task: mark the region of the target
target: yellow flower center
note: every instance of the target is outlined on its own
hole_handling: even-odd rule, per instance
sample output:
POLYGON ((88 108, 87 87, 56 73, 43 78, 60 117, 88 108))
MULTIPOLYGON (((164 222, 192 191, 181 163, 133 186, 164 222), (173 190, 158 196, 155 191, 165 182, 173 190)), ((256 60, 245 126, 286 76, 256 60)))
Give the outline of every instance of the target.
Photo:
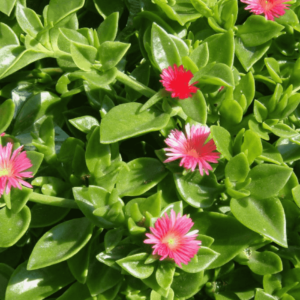
POLYGON ((170 245, 173 245, 175 242, 176 241, 172 238, 171 237, 168 241, 169 246, 170 245))
POLYGON ((10 171, 6 168, 2 168, 4 169, 0 169, 0 177, 9 175, 10 173, 10 171))
POLYGON ((199 153, 194 149, 192 149, 188 151, 187 154, 187 155, 191 156, 195 158, 198 158, 199 157, 199 153))
POLYGON ((168 233, 163 239, 162 242, 168 246, 170 250, 174 250, 177 249, 180 243, 180 239, 177 235, 172 232, 168 233))

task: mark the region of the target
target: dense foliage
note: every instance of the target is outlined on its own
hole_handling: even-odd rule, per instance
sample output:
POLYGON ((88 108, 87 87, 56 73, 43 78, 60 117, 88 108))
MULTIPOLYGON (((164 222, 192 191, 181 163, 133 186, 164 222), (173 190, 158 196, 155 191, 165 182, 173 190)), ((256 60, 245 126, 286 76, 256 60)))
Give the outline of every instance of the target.
MULTIPOLYGON (((6 132, 0 138, 2 146, 12 143, 15 150, 22 144, 33 166, 28 170, 35 176, 27 181, 34 187, 12 188, 8 195, 4 192, 0 200, 0 300, 56 299, 61 300, 157 300, 190 299, 243 300, 300 299, 300 248, 299 225, 300 187, 298 179, 300 175, 300 92, 299 25, 300 0, 293 0, 283 16, 270 20, 245 10, 246 5, 235 0, 0 0, 0 133, 6 132), (194 222, 193 230, 199 230, 198 240, 202 242, 201 248, 188 264, 180 267, 172 260, 153 256, 151 246, 143 242, 159 217, 172 211, 189 216, 194 222), (166 163, 165 140, 174 128, 183 131, 187 124, 208 126, 221 157, 208 175, 180 167, 178 160, 166 163), (186 99, 172 98, 160 83, 162 70, 174 64, 192 72, 196 92, 186 99)), ((0 170, 0 178, 7 171, 0 170)))

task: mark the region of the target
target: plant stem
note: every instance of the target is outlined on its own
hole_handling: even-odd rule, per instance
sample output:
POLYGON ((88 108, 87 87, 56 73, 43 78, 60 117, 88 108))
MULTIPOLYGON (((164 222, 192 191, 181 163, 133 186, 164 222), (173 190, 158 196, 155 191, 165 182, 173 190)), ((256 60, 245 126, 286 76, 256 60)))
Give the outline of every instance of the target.
POLYGON ((29 201, 42 204, 54 206, 67 208, 78 209, 78 207, 75 201, 70 199, 55 197, 41 194, 33 192, 30 196, 29 199, 29 201))
POLYGON ((117 73, 117 80, 137 91, 143 95, 150 98, 155 94, 156 94, 156 92, 150 88, 137 81, 133 78, 119 71, 117 73))

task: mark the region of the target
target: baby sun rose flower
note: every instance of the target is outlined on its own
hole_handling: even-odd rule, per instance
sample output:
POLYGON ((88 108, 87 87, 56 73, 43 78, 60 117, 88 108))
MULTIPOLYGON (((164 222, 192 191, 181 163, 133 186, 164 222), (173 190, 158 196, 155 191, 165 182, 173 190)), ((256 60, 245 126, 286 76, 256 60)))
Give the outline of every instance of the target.
POLYGON ((162 79, 160 81, 164 87, 166 91, 172 92, 171 93, 171 97, 174 98, 185 99, 191 97, 194 92, 195 94, 198 89, 198 88, 194 86, 192 86, 198 82, 195 82, 189 85, 189 83, 193 76, 192 72, 190 71, 185 70, 182 65, 178 67, 175 63, 174 65, 174 69, 170 66, 167 68, 162 70, 162 74, 160 75, 162 79))
POLYGON ((216 149, 216 145, 212 139, 205 143, 210 133, 210 129, 206 126, 197 125, 193 125, 187 124, 185 127, 185 135, 183 132, 176 129, 172 130, 165 142, 170 148, 165 148, 166 154, 169 158, 163 162, 167 163, 181 158, 180 166, 184 166, 185 169, 195 170, 198 165, 201 176, 203 176, 203 170, 208 176, 209 170, 213 170, 212 169, 211 165, 207 162, 216 163, 220 156, 220 153, 214 152, 216 149))
POLYGON ((278 18, 279 17, 285 14, 285 9, 288 9, 289 4, 284 3, 288 1, 282 0, 241 0, 241 2, 248 4, 250 4, 244 9, 249 10, 256 15, 263 14, 264 14, 266 19, 274 21, 274 17, 278 18))
POLYGON ((175 263, 181 268, 181 263, 187 264, 194 255, 197 254, 202 241, 196 240, 198 233, 198 229, 190 232, 189 231, 194 224, 190 218, 185 215, 181 217, 180 213, 176 216, 175 210, 171 210, 171 217, 168 216, 167 213, 156 221, 154 228, 150 227, 152 234, 146 233, 148 239, 144 240, 144 243, 149 244, 155 244, 152 247, 154 250, 152 254, 161 256, 160 261, 169 258, 174 259, 175 263))
POLYGON ((7 195, 12 187, 16 187, 22 190, 21 184, 27 187, 32 188, 32 186, 27 182, 22 179, 27 178, 33 177, 31 172, 23 172, 32 166, 31 162, 27 156, 25 151, 21 152, 23 148, 23 145, 17 149, 12 153, 13 144, 8 142, 6 146, 0 146, 0 197, 4 192, 5 190, 7 195))

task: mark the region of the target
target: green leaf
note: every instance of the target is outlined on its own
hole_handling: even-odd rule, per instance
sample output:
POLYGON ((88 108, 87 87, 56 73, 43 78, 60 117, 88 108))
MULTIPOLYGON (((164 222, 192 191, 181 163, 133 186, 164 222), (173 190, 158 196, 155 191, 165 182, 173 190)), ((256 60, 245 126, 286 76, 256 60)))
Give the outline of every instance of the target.
POLYGON ((249 164, 246 156, 244 153, 240 153, 232 158, 228 163, 226 166, 225 170, 225 174, 231 181, 244 182, 249 172, 249 164))
POLYGON ((144 262, 147 258, 149 255, 146 253, 138 253, 140 254, 131 255, 117 261, 118 265, 119 265, 125 270, 133 276, 140 279, 144 279, 150 277, 150 275, 154 272, 154 268, 153 264, 144 264, 144 262))
POLYGON ((253 300, 275 300, 278 299, 269 294, 264 292, 263 290, 259 289, 256 290, 255 299, 253 300))
POLYGON ((292 141, 288 139, 280 138, 276 143, 276 147, 282 156, 284 162, 288 162, 295 161, 299 159, 300 159, 300 145, 299 145, 292 141))
MULTIPOLYGON (((0 47, 2 48, 6 46, 13 45, 19 46, 19 40, 17 36, 13 30, 7 25, 4 23, 0 23, 0 47)), ((0 4, 0 8, 1 8, 1 4, 5 2, 6 1, 2 1, 0 4)))
POLYGON ((50 0, 49 6, 47 10, 47 19, 48 23, 52 22, 55 24, 64 19, 70 15, 74 13, 83 7, 85 1, 83 0, 74 0, 66 2, 63 2, 59 0, 50 0))
POLYGON ((70 119, 69 121, 72 125, 81 131, 85 133, 89 133, 89 132, 93 126, 99 126, 99 123, 97 119, 91 116, 83 116, 78 118, 70 119))
POLYGON ((277 290, 279 290, 282 288, 281 281, 281 276, 278 274, 273 275, 269 274, 271 275, 265 275, 263 278, 263 287, 266 292, 270 294, 275 294, 276 289, 277 290))
POLYGON ((11 276, 14 270, 14 269, 9 266, 6 264, 0 263, 0 299, 5 299, 5 294, 8 283, 11 276))
POLYGON ((175 44, 176 45, 180 58, 185 57, 189 55, 189 48, 185 42, 181 39, 173 35, 170 35, 169 33, 169 35, 175 44))
MULTIPOLYGON (((109 211, 108 208, 108 203, 110 196, 109 192, 104 189, 104 188, 96 186, 89 186, 88 188, 84 187, 74 187, 73 190, 74 197, 78 206, 85 216, 97 226, 103 228, 110 228, 116 225, 102 216, 97 216, 92 213, 99 208, 104 209, 104 213, 109 211)), ((121 199, 116 199, 120 202, 121 202, 121 199)))
MULTIPOLYGON (((134 79, 138 82, 144 84, 142 85, 148 86, 150 77, 150 73, 151 69, 149 64, 148 63, 144 63, 139 65, 131 72, 130 77, 134 79)), ((131 88, 127 85, 125 85, 125 89, 127 94, 126 98, 133 102, 140 98, 142 95, 141 93, 131 88)), ((145 105, 143 110, 141 108, 141 112, 146 109, 152 106, 152 105, 146 107, 145 108, 145 105)), ((151 105, 157 102, 152 101, 151 105)), ((160 95, 160 92, 154 95, 160 95)), ((151 98, 148 101, 150 100, 151 98)))
POLYGON ((248 263, 250 270, 256 274, 260 275, 275 274, 282 271, 283 268, 281 259, 278 255, 270 251, 259 252, 253 251, 250 256, 248 263))
POLYGON ((156 279, 158 283, 162 288, 166 288, 166 289, 170 287, 173 281, 173 277, 175 272, 175 263, 173 262, 169 262, 165 261, 167 262, 160 262, 155 273, 156 279))
POLYGON ((244 75, 239 82, 239 84, 235 86, 234 93, 234 99, 238 101, 239 102, 242 97, 244 95, 247 101, 247 107, 249 107, 253 100, 255 93, 255 81, 252 73, 250 72, 248 72, 245 77, 244 75))
POLYGON ((43 26, 38 16, 35 12, 35 11, 26 7, 25 7, 19 3, 17 5, 16 13, 16 17, 19 24, 23 31, 30 35, 30 36, 35 37, 39 32, 43 30, 43 26))
POLYGON ((182 216, 183 212, 183 205, 182 201, 178 201, 176 202, 172 202, 174 203, 170 204, 161 211, 160 216, 161 217, 165 215, 166 212, 169 216, 172 210, 173 210, 178 214, 179 212, 182 216))
POLYGON ((207 208, 213 205, 213 204, 217 199, 219 194, 224 190, 224 186, 218 184, 217 180, 214 174, 210 173, 209 177, 208 175, 201 176, 198 170, 194 172, 184 175, 178 174, 174 174, 174 178, 176 185, 177 190, 183 200, 193 207, 200 208, 207 208))
POLYGON ((242 225, 239 221, 232 217, 224 214, 212 212, 202 212, 191 215, 192 220, 194 221, 194 225, 193 229, 197 229, 202 234, 212 237, 214 241, 210 248, 214 251, 220 254, 211 264, 208 268, 211 269, 217 268, 225 264, 231 260, 239 253, 250 245, 256 240, 261 237, 256 233, 242 225))
POLYGON ((178 50, 174 42, 171 37, 167 34, 168 33, 154 22, 152 26, 151 39, 151 48, 153 57, 160 70, 167 68, 176 64, 177 66, 181 65, 181 61, 178 50))
POLYGON ((237 37, 236 39, 235 37, 235 52, 237 57, 244 68, 247 72, 248 72, 255 63, 263 57, 263 55, 267 52, 270 47, 271 43, 271 41, 265 43, 259 46, 251 47, 246 47, 243 43, 241 39, 242 38, 237 37))
POLYGON ((211 129, 211 133, 216 144, 218 152, 219 150, 223 156, 228 160, 230 160, 232 157, 232 142, 230 133, 224 128, 222 127, 216 126, 212 126, 211 129))
POLYGON ((6 77, 11 74, 36 61, 46 57, 50 54, 45 53, 31 49, 25 50, 25 47, 11 46, 7 46, 0 49, 0 78, 6 77))
POLYGON ((237 200, 232 198, 230 204, 231 210, 234 215, 241 223, 249 228, 254 231, 270 239, 276 243, 283 247, 287 247, 286 226, 286 222, 285 217, 284 210, 280 201, 276 198, 264 198, 256 199, 254 195, 249 197, 237 200), (254 218, 257 221, 253 222, 254 218))
POLYGON ((9 126, 13 118, 15 109, 15 105, 13 101, 10 99, 9 99, 5 101, 0 105, 0 132, 3 133, 9 126))
POLYGON ((30 271, 26 269, 27 261, 26 261, 19 265, 10 278, 8 286, 6 292, 6 300, 18 300, 39 299, 43 299, 53 294, 57 291, 71 283, 74 279, 70 272, 66 263, 63 263, 52 266, 38 270, 30 271), (21 289, 22 293, 19 293, 21 289))
POLYGON ((91 67, 94 62, 96 58, 97 53, 97 49, 95 47, 81 44, 73 42, 71 44, 71 49, 70 47, 72 57, 75 63, 78 67, 79 68, 85 71, 90 71, 91 67))
POLYGON ((98 37, 101 44, 107 41, 114 41, 116 37, 118 29, 119 13, 120 12, 115 12, 111 14, 110 14, 100 25, 97 30, 98 37))
POLYGON ((233 65, 234 59, 234 35, 231 29, 225 33, 216 34, 212 35, 203 41, 207 42, 209 51, 209 59, 208 63, 215 63, 213 62, 221 63, 227 65, 230 69, 233 65), (222 51, 218 50, 222 49, 222 51))
POLYGON ((241 147, 241 151, 242 151, 246 154, 248 161, 249 165, 251 165, 256 158, 262 154, 263 148, 262 150, 262 145, 260 137, 256 133, 251 130, 247 130, 244 135, 244 141, 241 147))
POLYGON ((219 111, 221 115, 222 125, 225 121, 225 123, 234 124, 238 124, 242 121, 243 115, 243 110, 240 104, 235 100, 227 98, 223 101, 222 102, 219 111))
POLYGON ((142 279, 142 282, 152 289, 154 291, 164 298, 161 299, 163 299, 167 298, 169 300, 167 297, 168 297, 170 293, 172 295, 171 289, 166 289, 161 287, 157 282, 156 278, 155 273, 151 273, 153 274, 149 277, 144 279, 142 279))
POLYGON ((121 15, 124 9, 125 5, 126 4, 122 1, 124 0, 105 1, 101 0, 93 0, 96 8, 100 15, 105 19, 113 13, 117 12, 121 15))
POLYGON ((144 157, 145 158, 138 158, 129 162, 127 165, 129 169, 129 172, 125 167, 120 171, 116 187, 120 196, 136 196, 144 194, 147 191, 158 184, 167 174, 167 172, 163 164, 156 159, 144 157))
POLYGON ((11 210, 13 214, 16 214, 20 212, 26 204, 29 199, 32 192, 32 189, 28 188, 23 186, 21 190, 16 188, 12 189, 10 193, 11 203, 11 210))
POLYGON ((89 268, 87 283, 91 295, 94 296, 101 294, 114 287, 121 282, 122 282, 123 278, 119 270, 117 270, 114 268, 109 267, 103 264, 101 264, 96 259, 96 263, 95 263, 91 260, 89 268))
POLYGON ((174 277, 173 283, 171 287, 174 291, 176 297, 179 298, 185 298, 187 299, 191 297, 199 291, 201 287, 201 283, 203 276, 203 271, 196 273, 187 273, 183 271, 179 270, 178 271, 176 270, 179 275, 179 276, 174 277))
POLYGON ((78 252, 73 256, 67 260, 67 263, 70 270, 75 279, 79 282, 83 284, 86 283, 88 274, 89 265, 90 263, 91 247, 93 239, 97 238, 101 232, 102 230, 103 229, 98 229, 90 241, 78 252))
POLYGON ((282 81, 280 77, 280 66, 278 62, 274 58, 270 57, 266 58, 265 59, 265 63, 269 73, 273 80, 278 83, 282 83, 282 81))
POLYGON ((93 71, 93 70, 89 72, 79 71, 72 73, 72 77, 76 79, 82 79, 86 80, 91 84, 95 85, 102 88, 106 86, 115 80, 117 74, 117 70, 115 67, 104 72, 93 71))
POLYGON ((88 242, 92 235, 93 226, 87 218, 80 218, 64 222, 52 228, 50 231, 46 232, 36 244, 29 259, 27 269, 30 270, 34 270, 46 267, 66 260, 74 255, 88 242))
POLYGON ((213 14, 212 10, 209 7, 206 3, 200 0, 191 0, 191 2, 196 10, 202 15, 206 17, 211 17, 213 14))
POLYGON ((263 44, 267 42, 278 35, 279 32, 284 29, 284 27, 275 22, 270 21, 266 20, 264 16, 258 16, 252 15, 247 18, 246 22, 242 25, 238 26, 238 30, 237 34, 242 40, 246 47, 255 47, 263 44))
POLYGON ((258 199, 263 199, 278 195, 276 194, 284 187, 292 173, 292 169, 286 167, 268 164, 263 164, 254 167, 249 173, 248 178, 251 178, 251 183, 246 187, 250 192, 252 196, 258 199))
POLYGON ((193 119, 193 120, 202 124, 206 124, 207 114, 207 108, 205 99, 201 91, 199 89, 191 98, 183 99, 185 100, 178 101, 178 103, 182 108, 185 114, 189 117, 193 119))
POLYGON ((96 174, 97 170, 99 171, 99 169, 102 171, 111 165, 111 155, 110 146, 101 144, 99 139, 100 129, 98 126, 97 128, 95 128, 90 137, 88 142, 86 151, 85 155, 86 163, 88 168, 91 173, 96 174))
POLYGON ((17 0, 4 0, 0 2, 0 11, 4 13, 9 16, 11 13, 13 8, 14 8, 16 1, 17 0))
POLYGON ((272 132, 276 135, 280 137, 289 138, 293 137, 299 134, 298 133, 298 132, 293 129, 287 125, 285 124, 276 124, 271 127, 272 132))
POLYGON ((34 123, 46 115, 51 115, 55 107, 59 107, 60 103, 60 98, 56 95, 50 92, 44 91, 45 92, 40 92, 28 98, 22 107, 18 114, 14 124, 13 133, 15 135, 26 132, 30 132, 34 123))
POLYGON ((146 212, 150 213, 153 217, 159 217, 161 212, 161 192, 159 192, 147 198, 136 198, 131 200, 126 204, 125 211, 126 215, 132 217, 136 222, 140 221, 141 218, 146 215, 146 212), (136 216, 133 215, 135 214, 136 216))
POLYGON ((298 207, 300 207, 300 185, 297 186, 292 189, 292 192, 293 198, 298 207))
POLYGON ((180 25, 184 26, 185 24, 186 23, 197 19, 201 16, 193 6, 191 2, 186 0, 176 1, 171 2, 170 1, 171 5, 166 4, 166 1, 162 0, 153 0, 154 3, 157 4, 168 17, 169 19, 177 21, 180 25))
POLYGON ((187 265, 182 264, 182 270, 188 273, 197 273, 208 268, 211 264, 212 262, 216 260, 219 255, 220 254, 206 247, 201 246, 201 247, 198 252, 191 260, 187 265))
POLYGON ((30 209, 25 205, 19 213, 15 214, 5 207, 0 210, 0 247, 6 248, 14 245, 26 232, 30 224, 31 216, 30 209))
POLYGON ((281 155, 277 149, 274 146, 267 142, 263 141, 262 142, 263 148, 263 152, 259 157, 259 158, 272 163, 279 164, 279 165, 283 163, 283 160, 281 155))
POLYGON ((171 288, 168 292, 168 296, 167 297, 163 297, 162 295, 158 293, 154 290, 152 290, 150 296, 150 300, 166 300, 164 299, 170 300, 174 299, 174 293, 172 289, 171 288))
POLYGON ((139 111, 143 104, 135 103, 127 103, 125 104, 121 104, 111 109, 103 119, 101 124, 100 135, 100 139, 101 143, 106 144, 112 143, 150 132, 159 130, 163 128, 168 124, 170 116, 168 114, 162 113, 157 110, 153 108, 149 109, 140 113, 139 111))
POLYGON ((44 156, 42 153, 39 153, 35 151, 26 151, 26 156, 28 157, 32 164, 32 167, 26 170, 28 172, 32 172, 33 177, 38 171, 41 164, 43 160, 44 156))
POLYGON ((107 41, 102 44, 101 44, 99 49, 98 52, 100 62, 102 65, 102 70, 105 71, 110 69, 116 66, 123 57, 131 45, 129 44, 118 42, 107 41))
POLYGON ((206 66, 199 71, 195 73, 192 82, 194 82, 198 81, 199 83, 206 84, 211 84, 220 86, 224 86, 233 87, 234 85, 234 80, 233 75, 231 70, 227 65, 219 63, 211 63, 206 66))
POLYGON ((61 220, 69 213, 70 209, 40 204, 35 204, 31 209, 31 220, 30 227, 33 228, 38 228, 50 226, 54 224, 59 222, 61 220))
POLYGON ((260 102, 257 100, 255 100, 254 103, 254 115, 257 121, 261 123, 267 118, 268 112, 267 108, 260 102))
POLYGON ((64 292, 61 296, 56 299, 59 300, 70 300, 68 299, 77 300, 87 300, 91 299, 91 297, 90 292, 87 286, 76 282, 64 292))
POLYGON ((66 28, 59 28, 59 33, 57 41, 57 45, 60 50, 69 53, 71 53, 71 46, 74 42, 78 44, 89 45, 89 41, 88 40, 84 35, 77 31, 72 29, 66 28))
POLYGON ((105 235, 104 240, 105 251, 108 252, 109 252, 121 241, 123 234, 123 229, 118 228, 118 229, 109 230, 105 235))
MULTIPOLYGON (((190 57, 194 63, 195 63, 198 68, 199 69, 200 69, 206 66, 208 62, 209 58, 209 50, 208 45, 207 43, 203 43, 197 47, 190 55, 190 57)), ((200 0, 195 0, 198 1, 200 0)))

